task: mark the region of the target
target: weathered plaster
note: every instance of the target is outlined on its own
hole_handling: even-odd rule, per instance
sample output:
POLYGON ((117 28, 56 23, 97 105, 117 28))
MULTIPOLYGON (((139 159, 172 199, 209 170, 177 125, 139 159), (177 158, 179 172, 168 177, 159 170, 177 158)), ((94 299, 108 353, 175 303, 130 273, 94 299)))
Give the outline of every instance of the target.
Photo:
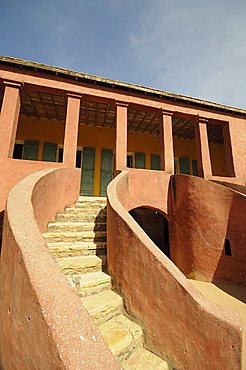
POLYGON ((153 350, 172 361, 175 367, 179 369, 189 369, 192 363, 192 368, 199 370, 207 369, 216 370, 231 368, 241 370, 242 344, 242 322, 239 314, 233 311, 221 307, 207 300, 194 288, 180 271, 155 245, 127 212, 135 202, 135 191, 141 180, 141 187, 138 192, 142 197, 142 205, 159 209, 165 212, 167 205, 167 200, 169 177, 163 173, 157 176, 163 177, 162 183, 166 187, 155 188, 155 199, 152 201, 153 183, 149 183, 148 171, 141 171, 142 176, 140 181, 137 172, 124 171, 110 183, 108 190, 108 232, 107 251, 109 272, 111 273, 115 287, 124 294, 127 310, 144 325, 147 345, 153 350))
POLYGON ((8 197, 5 215, 3 243, 1 256, 0 317, 1 332, 0 341, 0 349, 1 367, 6 370, 35 369, 106 369, 115 369, 119 368, 99 333, 77 295, 72 289, 50 253, 39 230, 44 230, 48 220, 53 218, 57 211, 75 202, 78 196, 80 175, 77 169, 47 170, 33 174, 14 187, 8 197))

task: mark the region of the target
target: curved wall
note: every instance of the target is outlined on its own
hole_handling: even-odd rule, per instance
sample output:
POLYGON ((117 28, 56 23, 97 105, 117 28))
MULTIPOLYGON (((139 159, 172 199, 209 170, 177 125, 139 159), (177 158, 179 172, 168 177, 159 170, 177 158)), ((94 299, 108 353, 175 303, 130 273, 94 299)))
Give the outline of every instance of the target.
POLYGON ((189 282, 176 266, 160 251, 128 213, 129 210, 138 206, 148 206, 167 212, 169 176, 162 172, 136 171, 124 171, 115 178, 108 186, 108 239, 107 244, 108 266, 115 288, 123 293, 127 310, 139 322, 143 325, 147 347, 169 361, 176 369, 190 369, 191 363, 193 368, 199 370, 220 370, 228 368, 241 369, 242 355, 242 325, 240 315, 236 312, 224 308, 206 300, 189 282))
POLYGON ((40 232, 44 230, 48 221, 54 218, 56 213, 75 202, 79 194, 80 170, 63 168, 55 170, 45 170, 31 175, 15 186, 9 194, 7 201, 4 224, 2 253, 0 262, 1 272, 0 301, 0 323, 1 327, 0 348, 1 368, 5 370, 36 369, 117 369, 118 365, 103 340, 99 332, 91 321, 88 313, 82 304, 79 298, 71 288, 65 276, 60 270, 48 249, 40 232))
POLYGON ((187 277, 207 281, 215 281, 226 280, 246 284, 246 252, 245 248, 246 242, 246 196, 219 184, 190 176, 180 175, 176 175, 171 178, 170 183, 168 201, 168 212, 170 220, 171 259, 187 277), (225 254, 225 249, 224 247, 225 239, 229 240, 231 248, 231 256, 225 254))

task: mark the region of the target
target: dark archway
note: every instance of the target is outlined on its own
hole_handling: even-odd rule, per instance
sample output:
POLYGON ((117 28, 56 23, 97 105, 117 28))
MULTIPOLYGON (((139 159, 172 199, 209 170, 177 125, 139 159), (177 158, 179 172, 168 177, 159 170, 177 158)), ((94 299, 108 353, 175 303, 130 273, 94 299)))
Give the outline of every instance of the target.
POLYGON ((130 214, 145 232, 164 254, 170 258, 169 230, 168 221, 164 215, 157 211, 146 207, 140 207, 134 209, 129 212, 130 214))

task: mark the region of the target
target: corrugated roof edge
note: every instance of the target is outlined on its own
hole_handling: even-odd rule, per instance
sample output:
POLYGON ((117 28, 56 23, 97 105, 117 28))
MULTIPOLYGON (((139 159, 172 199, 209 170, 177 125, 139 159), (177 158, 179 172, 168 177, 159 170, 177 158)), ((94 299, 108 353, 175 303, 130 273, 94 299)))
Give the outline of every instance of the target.
POLYGON ((89 83, 97 83, 106 86, 114 87, 125 90, 129 90, 150 95, 181 102, 191 103, 195 105, 204 106, 204 108, 210 108, 233 113, 238 115, 246 115, 246 109, 237 108, 200 99, 178 94, 168 92, 143 86, 105 78, 91 75, 62 68, 58 67, 51 66, 44 64, 7 56, 0 56, 0 63, 19 66, 31 69, 39 70, 43 72, 58 74, 65 77, 70 78, 77 78, 89 83))

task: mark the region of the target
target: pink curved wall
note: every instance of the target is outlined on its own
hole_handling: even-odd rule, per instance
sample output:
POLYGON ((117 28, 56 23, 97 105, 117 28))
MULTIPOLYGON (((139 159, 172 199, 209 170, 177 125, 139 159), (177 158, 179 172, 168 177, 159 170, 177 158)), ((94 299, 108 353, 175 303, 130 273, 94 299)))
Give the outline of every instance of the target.
POLYGON ((75 202, 79 194, 80 170, 63 168, 55 170, 45 170, 31 175, 15 186, 11 191, 8 197, 6 208, 3 233, 3 241, 0 265, 1 280, 0 291, 0 348, 1 368, 6 370, 35 369, 108 369, 117 369, 118 365, 103 340, 77 295, 73 292, 66 278, 60 270, 48 249, 40 232, 44 230, 47 222, 55 216, 56 212, 75 202))
POLYGON ((171 258, 174 262, 186 276, 197 279, 206 281, 227 280, 246 284, 246 226, 245 222, 246 216, 246 196, 223 186, 191 176, 177 175, 172 177, 170 182, 168 203, 170 222, 171 258), (224 242, 226 238, 230 241, 232 256, 225 255, 224 246, 224 242))
POLYGON ((161 209, 164 213, 167 203, 167 195, 166 188, 170 179, 163 173, 158 173, 155 180, 150 180, 147 171, 136 171, 124 171, 113 180, 108 187, 108 232, 107 251, 109 272, 112 276, 115 287, 124 294, 127 311, 135 317, 143 326, 148 347, 158 354, 167 359, 178 369, 190 369, 191 363, 193 368, 199 370, 241 369, 242 355, 242 322, 239 314, 228 310, 208 301, 194 288, 180 271, 155 245, 127 212, 132 207, 144 205, 161 209), (142 198, 141 202, 135 200, 137 190, 142 198), (153 188, 154 183, 160 186, 153 188))
POLYGON ((40 161, 22 160, 7 158, 3 159, 0 159, 0 171, 1 175, 0 186, 0 212, 4 210, 6 201, 8 194, 12 187, 29 175, 37 171, 52 168, 59 168, 66 167, 66 165, 62 163, 48 162, 40 161))

